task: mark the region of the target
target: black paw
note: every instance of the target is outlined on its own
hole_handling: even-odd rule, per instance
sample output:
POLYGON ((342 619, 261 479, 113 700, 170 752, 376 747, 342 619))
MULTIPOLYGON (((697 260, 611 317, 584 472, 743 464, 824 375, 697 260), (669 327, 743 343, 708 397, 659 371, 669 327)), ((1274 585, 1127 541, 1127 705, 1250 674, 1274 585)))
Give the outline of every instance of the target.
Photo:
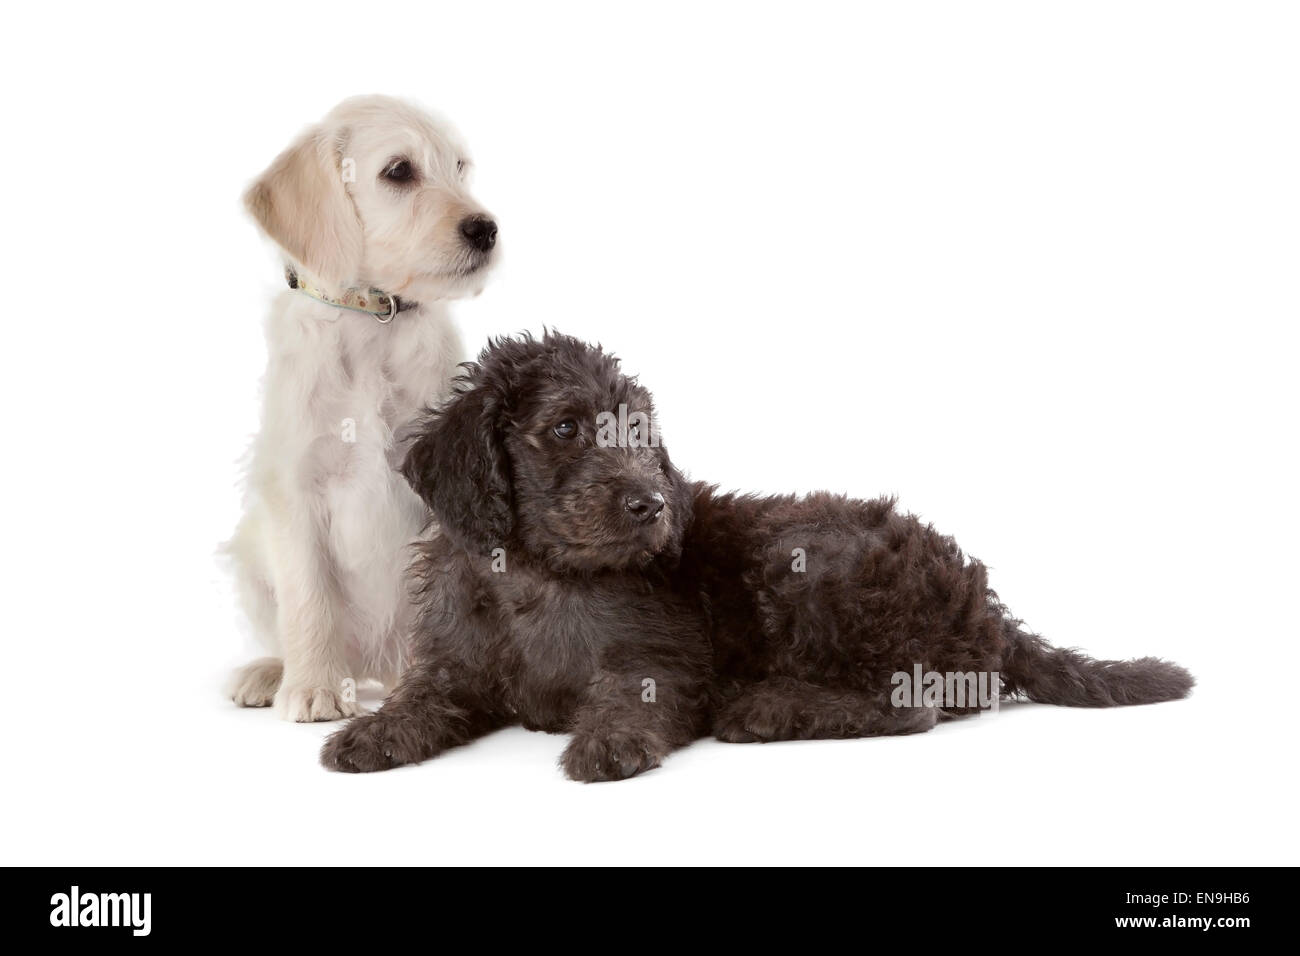
POLYGON ((725 742, 740 743, 765 742, 778 739, 782 729, 774 718, 749 702, 742 700, 734 703, 718 714, 714 721, 713 734, 717 739, 725 742))
POLYGON ((386 770, 421 759, 418 748, 400 722, 376 714, 352 720, 342 729, 328 738, 321 750, 321 762, 327 769, 345 772, 370 772, 386 770))
POLYGON ((659 766, 669 749, 660 739, 651 734, 634 731, 614 731, 597 734, 579 734, 574 737, 564 752, 560 761, 566 775, 571 779, 582 782, 611 781, 625 779, 659 766))

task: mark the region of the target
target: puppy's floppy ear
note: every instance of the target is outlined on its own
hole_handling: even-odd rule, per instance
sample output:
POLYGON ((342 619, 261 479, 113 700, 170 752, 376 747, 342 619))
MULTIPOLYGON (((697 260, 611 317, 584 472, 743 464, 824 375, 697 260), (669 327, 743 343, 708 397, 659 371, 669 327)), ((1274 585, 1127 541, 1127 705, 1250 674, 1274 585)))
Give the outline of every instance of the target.
POLYGON ((671 535, 666 545, 659 554, 673 564, 680 558, 685 534, 694 520, 694 508, 695 486, 672 463, 665 448, 660 447, 662 465, 671 487, 670 500, 671 535))
POLYGON ((498 430, 499 403, 493 389, 483 384, 460 392, 430 416, 406 456, 401 473, 430 508, 445 534, 468 551, 485 554, 504 544, 513 529, 510 465, 498 430))
POLYGON ((299 264, 316 278, 344 287, 356 281, 363 253, 363 231, 343 179, 342 134, 317 126, 278 156, 244 195, 245 206, 264 231, 299 264))

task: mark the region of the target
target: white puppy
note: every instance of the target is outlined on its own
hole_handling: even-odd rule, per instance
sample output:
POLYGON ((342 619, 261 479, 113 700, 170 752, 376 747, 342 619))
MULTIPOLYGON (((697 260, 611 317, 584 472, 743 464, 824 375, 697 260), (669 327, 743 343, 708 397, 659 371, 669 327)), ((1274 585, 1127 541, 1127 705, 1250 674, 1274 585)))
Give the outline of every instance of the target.
POLYGON ((331 720, 356 714, 355 683, 372 677, 390 686, 404 666, 406 603, 402 582, 409 544, 425 522, 425 508, 395 469, 403 451, 400 431, 418 412, 444 395, 463 353, 445 306, 448 299, 479 292, 495 257, 496 225, 467 192, 468 155, 448 126, 402 102, 381 96, 347 100, 278 157, 245 195, 247 209, 285 254, 288 288, 277 298, 268 326, 268 361, 261 428, 250 452, 245 514, 226 550, 233 559, 241 602, 259 637, 278 656, 257 660, 237 672, 230 693, 240 706, 274 706, 282 717, 297 721, 331 720))

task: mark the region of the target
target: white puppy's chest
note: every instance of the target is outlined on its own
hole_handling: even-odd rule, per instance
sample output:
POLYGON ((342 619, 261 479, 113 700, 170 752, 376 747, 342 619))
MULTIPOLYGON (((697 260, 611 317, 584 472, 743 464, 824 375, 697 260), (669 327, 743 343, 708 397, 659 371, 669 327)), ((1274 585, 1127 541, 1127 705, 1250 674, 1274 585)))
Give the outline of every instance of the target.
POLYGON ((420 368, 406 368, 400 356, 365 355, 350 362, 344 384, 331 401, 340 451, 350 468, 384 465, 390 472, 400 466, 400 446, 403 429, 427 407, 439 401, 446 389, 446 378, 441 375, 435 376, 420 368))
POLYGON ((324 418, 335 433, 324 436, 317 449, 322 455, 333 548, 340 564, 361 571, 372 566, 385 575, 406 559, 406 546, 424 522, 424 508, 398 471, 407 449, 403 438, 408 425, 444 397, 457 356, 435 327, 414 326, 418 318, 413 316, 408 328, 355 329, 357 335, 340 337, 338 388, 326 397, 331 410, 324 418))
POLYGON ((460 346, 444 314, 402 314, 389 325, 381 325, 367 316, 323 310, 313 302, 294 317, 303 334, 272 346, 283 345, 281 364, 289 374, 277 376, 280 395, 289 423, 288 443, 305 434, 311 437, 304 451, 312 461, 307 471, 328 482, 347 481, 361 473, 387 474, 400 465, 402 429, 427 408, 443 399, 460 354, 460 346))

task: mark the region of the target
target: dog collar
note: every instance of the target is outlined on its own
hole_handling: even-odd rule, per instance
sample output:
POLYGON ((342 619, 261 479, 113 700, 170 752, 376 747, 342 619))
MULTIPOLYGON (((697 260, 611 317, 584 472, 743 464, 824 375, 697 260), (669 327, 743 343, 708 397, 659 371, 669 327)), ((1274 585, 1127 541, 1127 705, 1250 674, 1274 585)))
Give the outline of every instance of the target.
POLYGON ((419 303, 402 301, 398 296, 372 288, 368 290, 354 289, 345 290, 341 296, 330 295, 308 277, 299 275, 293 268, 286 266, 285 275, 289 288, 330 306, 369 314, 382 324, 390 323, 397 314, 416 308, 419 303))

